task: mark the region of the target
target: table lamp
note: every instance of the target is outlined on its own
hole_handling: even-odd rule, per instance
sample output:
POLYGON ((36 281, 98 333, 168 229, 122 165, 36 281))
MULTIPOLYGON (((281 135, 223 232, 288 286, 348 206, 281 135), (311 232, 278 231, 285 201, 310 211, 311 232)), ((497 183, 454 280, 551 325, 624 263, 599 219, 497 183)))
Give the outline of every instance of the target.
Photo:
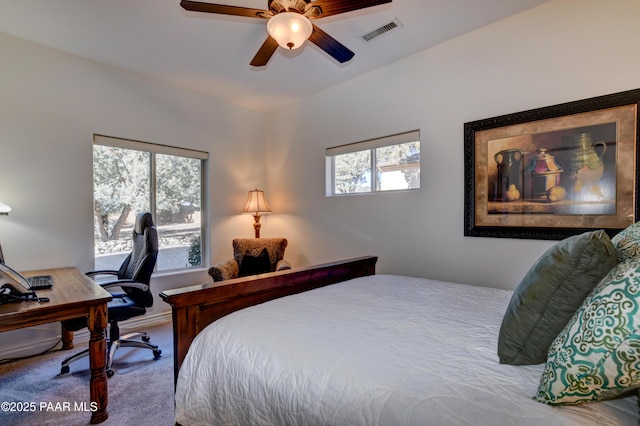
MULTIPOLYGON (((8 215, 11 211, 11 207, 1 202, 0 203, 0 215, 8 215)), ((0 246, 0 263, 5 263, 1 245, 0 246)))
POLYGON ((254 222, 255 238, 260 238, 260 218, 261 214, 267 213, 271 213, 271 210, 264 197, 264 191, 256 189, 249 192, 247 202, 242 212, 244 214, 252 214, 254 218, 254 222))

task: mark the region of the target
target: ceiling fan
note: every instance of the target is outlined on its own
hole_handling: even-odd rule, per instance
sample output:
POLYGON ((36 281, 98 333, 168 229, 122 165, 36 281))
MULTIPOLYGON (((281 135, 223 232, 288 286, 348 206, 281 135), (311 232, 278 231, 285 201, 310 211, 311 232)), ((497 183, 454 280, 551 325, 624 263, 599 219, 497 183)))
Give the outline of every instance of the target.
POLYGON ((244 7, 206 3, 188 0, 181 0, 180 4, 183 9, 190 11, 267 19, 267 30, 269 35, 253 59, 250 64, 257 67, 266 65, 278 46, 288 49, 295 49, 301 46, 307 39, 319 47, 339 62, 343 63, 348 61, 355 55, 352 51, 312 23, 311 20, 392 2, 392 0, 268 0, 268 10, 257 9, 244 7))

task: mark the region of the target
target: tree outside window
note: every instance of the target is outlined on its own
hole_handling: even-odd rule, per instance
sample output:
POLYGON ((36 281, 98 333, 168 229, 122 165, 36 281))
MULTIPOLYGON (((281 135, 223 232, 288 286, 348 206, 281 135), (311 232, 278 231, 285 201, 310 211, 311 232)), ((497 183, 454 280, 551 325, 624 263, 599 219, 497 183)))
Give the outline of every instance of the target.
POLYGON ((93 164, 94 170, 94 223, 95 269, 117 269, 131 249, 131 235, 137 213, 148 211, 152 213, 158 231, 159 247, 157 270, 163 271, 203 265, 202 256, 202 182, 204 160, 135 149, 95 144, 93 164))
POLYGON ((335 194, 359 193, 371 191, 371 152, 368 150, 347 154, 339 155, 334 158, 335 178, 335 194))

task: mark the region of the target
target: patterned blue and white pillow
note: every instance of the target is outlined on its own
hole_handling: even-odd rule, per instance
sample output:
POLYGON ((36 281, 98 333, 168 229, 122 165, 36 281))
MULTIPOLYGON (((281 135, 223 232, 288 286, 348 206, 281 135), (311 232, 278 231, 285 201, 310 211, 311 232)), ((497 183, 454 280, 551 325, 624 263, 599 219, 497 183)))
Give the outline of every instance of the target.
POLYGON ((618 260, 621 262, 627 259, 640 256, 640 221, 631 225, 614 236, 611 240, 618 253, 618 260))
POLYGON ((585 403, 614 397, 640 385, 640 258, 632 257, 619 264, 599 283, 551 345, 549 350, 546 364, 535 399, 540 402, 555 405, 568 405, 585 403))

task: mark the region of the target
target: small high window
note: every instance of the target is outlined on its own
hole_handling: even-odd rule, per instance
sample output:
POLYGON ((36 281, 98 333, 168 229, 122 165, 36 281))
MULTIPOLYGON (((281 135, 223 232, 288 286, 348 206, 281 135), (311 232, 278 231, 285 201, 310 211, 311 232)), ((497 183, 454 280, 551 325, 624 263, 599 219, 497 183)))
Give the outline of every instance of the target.
POLYGON ((386 191, 420 189, 420 137, 419 130, 405 133, 330 148, 326 149, 326 161, 327 173, 326 192, 327 196, 335 196, 362 193, 368 193, 386 191))

